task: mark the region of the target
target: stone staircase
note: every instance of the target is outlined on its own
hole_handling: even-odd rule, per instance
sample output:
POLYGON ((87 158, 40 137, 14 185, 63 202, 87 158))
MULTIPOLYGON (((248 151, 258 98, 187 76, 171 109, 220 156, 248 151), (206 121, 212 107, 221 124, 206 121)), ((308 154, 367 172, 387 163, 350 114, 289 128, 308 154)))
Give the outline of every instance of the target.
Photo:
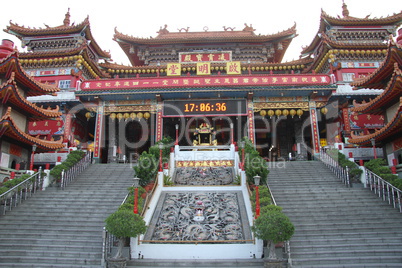
POLYGON ((283 207, 283 211, 291 220, 295 226, 295 233, 290 242, 291 256, 293 267, 386 267, 402 267, 402 214, 396 209, 381 200, 360 184, 354 184, 351 189, 342 184, 320 161, 296 161, 294 162, 270 163, 269 185, 278 205, 283 207))
POLYGON ((6 215, 0 215, 0 267, 100 267, 102 254, 102 232, 105 218, 116 210, 123 200, 127 192, 127 187, 131 186, 133 181, 133 171, 129 164, 93 164, 63 190, 52 186, 43 191, 37 193, 11 211, 7 211, 6 215))

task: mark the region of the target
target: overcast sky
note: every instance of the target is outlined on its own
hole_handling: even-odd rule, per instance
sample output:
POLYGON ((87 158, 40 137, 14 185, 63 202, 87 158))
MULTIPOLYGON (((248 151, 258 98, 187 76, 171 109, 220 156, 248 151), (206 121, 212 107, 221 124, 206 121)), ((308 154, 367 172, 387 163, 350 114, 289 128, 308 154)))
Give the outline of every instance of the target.
MULTIPOLYGON (((117 0, 113 1, 73 0, 66 1, 44 0, 33 1, 23 0, 9 1, 2 4, 2 13, 0 17, 0 28, 5 29, 10 20, 21 25, 39 28, 46 24, 52 27, 62 25, 65 14, 70 7, 71 22, 81 23, 88 15, 93 36, 103 50, 110 51, 114 62, 129 65, 129 62, 124 53, 113 39, 115 26, 119 32, 137 37, 155 37, 161 26, 167 24, 169 32, 176 32, 181 28, 190 27, 189 31, 203 31, 204 27, 208 27, 209 31, 218 31, 223 30, 223 26, 230 27, 235 27, 235 30, 242 30, 245 23, 250 24, 256 29, 255 34, 269 35, 291 28, 295 22, 298 35, 292 42, 285 55, 284 62, 299 58, 302 47, 309 45, 318 31, 321 9, 331 16, 342 16, 342 0, 281 0, 277 1, 267 0, 249 0, 245 1, 233 0, 229 1, 203 0, 197 1, 155 0, 151 1, 145 0, 117 0), (6 3, 10 3, 9 7, 6 3)), ((351 16, 362 18, 368 15, 372 18, 385 16, 400 12, 402 7, 400 0, 345 0, 351 16)), ((20 41, 11 35, 1 31, 0 39, 12 39, 21 51, 20 41)))

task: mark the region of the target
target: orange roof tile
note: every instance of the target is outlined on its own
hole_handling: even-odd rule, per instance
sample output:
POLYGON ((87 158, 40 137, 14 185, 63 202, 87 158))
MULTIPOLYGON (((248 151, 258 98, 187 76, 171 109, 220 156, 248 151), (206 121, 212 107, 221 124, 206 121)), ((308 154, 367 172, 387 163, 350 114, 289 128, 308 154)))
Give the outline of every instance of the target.
POLYGON ((55 109, 44 109, 40 107, 33 103, 29 102, 26 98, 22 96, 17 88, 17 84, 14 80, 14 72, 11 78, 0 86, 0 97, 3 101, 3 103, 9 102, 22 109, 28 112, 30 116, 34 117, 38 120, 48 118, 56 118, 61 116, 63 114, 59 110, 59 106, 55 109))
POLYGON ((394 116, 384 127, 379 130, 378 130, 373 133, 366 135, 359 136, 352 133, 351 132, 351 137, 348 141, 351 143, 364 145, 365 144, 369 144, 371 143, 371 139, 375 139, 377 141, 381 141, 394 136, 399 136, 402 132, 402 98, 400 98, 399 103, 400 103, 399 107, 394 116))
POLYGON ((4 135, 9 137, 17 141, 31 146, 35 144, 37 145, 38 151, 44 151, 55 150, 60 149, 64 147, 61 140, 59 141, 48 141, 37 138, 30 135, 24 132, 20 129, 18 127, 11 116, 11 107, 8 107, 6 112, 0 119, 0 137, 4 135))
POLYGON ((387 85, 385 84, 393 74, 395 67, 395 63, 400 64, 402 61, 402 45, 397 44, 391 39, 388 45, 388 51, 386 56, 384 60, 376 70, 367 76, 356 80, 351 83, 351 86, 356 87, 354 88, 369 87, 375 89, 382 89, 387 85))
POLYGON ((394 71, 391 78, 388 83, 384 91, 374 99, 367 103, 359 104, 354 101, 352 111, 357 112, 363 113, 374 112, 378 111, 379 112, 383 112, 382 108, 387 107, 391 105, 396 102, 396 98, 400 97, 402 94, 402 71, 398 67, 398 63, 394 62, 394 71))
POLYGON ((42 95, 44 94, 51 93, 59 91, 59 88, 39 82, 37 81, 27 74, 20 64, 18 56, 18 51, 15 51, 3 59, 0 59, 0 73, 6 74, 6 79, 10 79, 12 73, 14 73, 14 80, 20 84, 25 86, 29 90, 25 90, 28 96, 42 95))
POLYGON ((86 39, 91 41, 90 43, 93 48, 100 57, 107 58, 111 58, 110 53, 102 50, 95 40, 90 29, 89 15, 83 22, 76 25, 70 25, 70 21, 69 19, 70 15, 68 10, 65 16, 65 18, 62 25, 54 27, 50 27, 45 24, 46 28, 32 28, 19 25, 10 21, 10 25, 3 31, 14 35, 21 40, 25 37, 46 36, 53 36, 63 34, 75 34, 84 32, 86 39))
POLYGON ((231 42, 247 42, 251 41, 256 42, 265 42, 277 40, 281 38, 288 37, 294 38, 296 35, 296 23, 293 27, 278 33, 270 35, 256 35, 253 30, 231 31, 215 31, 193 32, 179 32, 159 31, 159 35, 154 38, 142 38, 125 35, 115 30, 114 40, 121 42, 127 42, 152 45, 155 44, 189 43, 231 42))
POLYGON ((236 31, 232 30, 218 31, 190 32, 186 31, 182 32, 170 32, 166 29, 160 30, 158 35, 154 38, 142 38, 130 36, 120 33, 115 28, 115 34, 113 39, 117 42, 129 58, 132 65, 136 66, 141 64, 133 53, 130 53, 130 49, 132 45, 137 45, 156 46, 178 44, 184 45, 187 44, 205 44, 228 43, 245 43, 249 42, 258 43, 281 43, 283 49, 277 50, 274 56, 274 62, 281 62, 285 53, 293 38, 297 36, 296 31, 296 23, 293 27, 278 33, 270 35, 257 35, 254 33, 254 29, 247 29, 251 27, 247 25, 243 31, 236 31))
POLYGON ((397 27, 402 24, 402 12, 397 13, 390 16, 378 18, 368 18, 371 16, 369 15, 364 18, 358 18, 349 16, 349 12, 345 3, 343 5, 343 17, 332 17, 322 10, 321 11, 320 22, 318 31, 313 40, 311 44, 303 48, 301 53, 305 55, 306 54, 312 53, 317 46, 321 42, 321 38, 319 35, 325 33, 327 25, 336 26, 382 26, 391 25, 397 27))

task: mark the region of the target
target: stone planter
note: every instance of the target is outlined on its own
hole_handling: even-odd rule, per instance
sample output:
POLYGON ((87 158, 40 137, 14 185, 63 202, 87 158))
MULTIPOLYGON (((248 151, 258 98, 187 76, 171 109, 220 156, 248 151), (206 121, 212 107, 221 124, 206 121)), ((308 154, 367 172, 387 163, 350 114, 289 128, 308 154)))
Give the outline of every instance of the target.
POLYGON ((125 258, 121 258, 117 259, 113 258, 110 258, 107 260, 108 266, 106 267, 111 268, 125 268, 127 263, 127 259, 125 258))

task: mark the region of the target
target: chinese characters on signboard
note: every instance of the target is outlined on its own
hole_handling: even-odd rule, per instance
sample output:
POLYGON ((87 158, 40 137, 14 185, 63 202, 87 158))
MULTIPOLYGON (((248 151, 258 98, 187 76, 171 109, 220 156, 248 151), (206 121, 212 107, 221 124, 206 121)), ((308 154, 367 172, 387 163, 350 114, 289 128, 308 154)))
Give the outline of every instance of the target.
MULTIPOLYGON (((143 88, 160 88, 177 87, 200 86, 255 86, 298 85, 329 85, 331 82, 330 76, 324 74, 316 75, 305 75, 295 74, 293 75, 278 75, 256 76, 250 76, 238 77, 226 75, 227 76, 220 76, 198 77, 194 76, 188 77, 167 77, 163 79, 157 78, 132 79, 110 80, 100 80, 86 81, 81 84, 81 89, 84 91, 89 90, 104 90, 143 88)), ((180 70, 175 68, 174 72, 176 76, 179 76, 180 70)), ((236 72, 236 66, 234 66, 232 71, 236 72)))
POLYGON ((220 62, 228 62, 232 60, 232 56, 231 51, 213 52, 203 52, 199 51, 201 52, 180 52, 179 55, 179 62, 184 64, 188 63, 205 62, 215 62, 213 63, 220 62))

